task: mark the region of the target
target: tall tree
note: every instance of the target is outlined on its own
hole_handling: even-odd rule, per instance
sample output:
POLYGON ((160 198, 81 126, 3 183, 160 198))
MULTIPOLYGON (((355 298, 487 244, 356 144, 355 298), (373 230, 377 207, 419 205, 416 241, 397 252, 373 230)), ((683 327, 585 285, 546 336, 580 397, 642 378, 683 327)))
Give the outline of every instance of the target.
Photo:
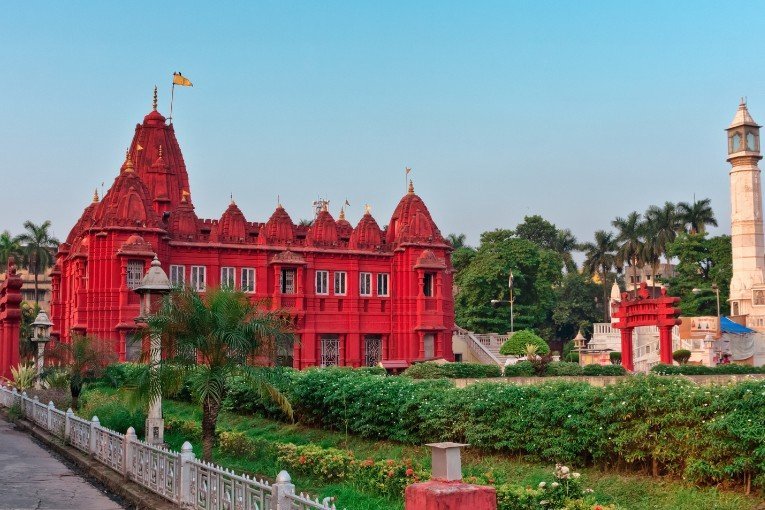
POLYGON ((47 269, 54 262, 54 250, 58 247, 59 241, 51 234, 50 230, 51 222, 47 220, 38 226, 29 220, 24 223, 25 232, 18 236, 18 241, 24 245, 24 251, 27 267, 32 271, 34 276, 35 298, 35 305, 39 304, 39 274, 47 269))
POLYGON ((6 230, 0 234, 0 273, 6 272, 8 261, 10 257, 14 257, 20 265, 21 261, 21 257, 23 256, 23 250, 18 238, 11 236, 10 232, 6 230))
POLYGON ((669 256, 667 252, 668 245, 675 240, 677 233, 683 230, 682 220, 679 214, 678 207, 671 202, 665 202, 664 207, 652 206, 645 213, 646 220, 651 223, 651 229, 655 239, 656 248, 660 255, 664 256, 667 263, 669 263, 669 256))
POLYGON ((452 246, 455 250, 466 246, 466 234, 452 234, 454 233, 448 235, 448 239, 452 246))
POLYGON ((705 232, 708 225, 717 226, 718 224, 711 206, 711 200, 708 198, 697 201, 695 200, 691 205, 686 202, 681 202, 677 205, 677 209, 682 222, 687 232, 691 234, 699 234, 705 232))
POLYGON ((542 248, 555 250, 558 234, 558 230, 555 225, 546 220, 542 217, 538 215, 524 216, 524 221, 517 226, 515 230, 515 236, 521 239, 525 239, 530 241, 542 248))
POLYGON ((573 256, 573 251, 580 251, 581 249, 576 237, 574 235, 569 229, 560 229, 557 232, 553 248, 553 250, 559 254, 563 260, 567 273, 572 273, 577 271, 577 266, 573 256))
POLYGON ((178 389, 187 378, 202 407, 202 439, 204 460, 211 460, 218 416, 232 376, 236 374, 244 375, 266 395, 276 402, 291 419, 292 409, 287 399, 264 378, 262 371, 255 370, 245 363, 266 344, 276 345, 282 340, 293 341, 289 318, 277 312, 262 312, 243 292, 227 288, 210 288, 203 296, 189 288, 173 290, 164 301, 160 310, 146 319, 149 332, 162 338, 163 359, 153 367, 157 376, 151 376, 151 370, 145 370, 136 386, 136 394, 146 397, 150 401, 160 396, 163 390, 178 389))
POLYGON ((626 218, 618 217, 612 221, 612 225, 618 230, 617 236, 618 248, 615 261, 617 265, 623 265, 625 263, 633 269, 633 284, 637 284, 637 268, 642 264, 643 244, 643 225, 641 221, 641 215, 633 210, 626 218))
POLYGON ((580 329, 587 329, 589 325, 598 320, 599 311, 596 305, 597 295, 599 291, 598 286, 585 276, 577 272, 571 272, 566 274, 560 286, 556 288, 556 304, 551 317, 557 328, 557 338, 567 341, 572 339, 580 329))
POLYGON ((608 280, 607 276, 615 264, 618 245, 613 233, 602 230, 597 230, 594 236, 594 242, 589 242, 582 245, 586 255, 583 268, 588 274, 599 274, 603 289, 604 322, 608 322, 609 318, 609 311, 608 307, 609 299, 608 280))

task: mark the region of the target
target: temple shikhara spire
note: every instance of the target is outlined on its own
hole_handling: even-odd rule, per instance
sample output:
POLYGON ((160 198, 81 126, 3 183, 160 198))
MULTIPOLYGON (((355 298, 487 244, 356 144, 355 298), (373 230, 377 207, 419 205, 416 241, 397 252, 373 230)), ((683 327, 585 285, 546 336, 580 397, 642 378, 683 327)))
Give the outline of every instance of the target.
POLYGON ((381 228, 367 207, 355 227, 346 218, 345 202, 335 220, 328 201, 322 201, 312 222, 295 223, 277 195, 277 207, 266 221, 251 221, 238 206, 232 192, 228 206, 216 220, 199 218, 191 201, 188 173, 173 125, 157 110, 157 90, 155 86, 151 111, 137 124, 123 164, 107 191, 100 198, 97 191, 57 252, 52 278, 51 316, 59 339, 67 343, 74 333, 93 335, 107 342, 123 361, 138 359, 142 347, 131 343, 139 310, 138 296, 134 291, 156 256, 174 285, 186 285, 200 292, 215 286, 230 286, 249 294, 254 301, 292 316, 298 341, 289 345, 279 345, 271 362, 300 368, 315 365, 371 366, 382 362, 404 367, 413 361, 434 358, 454 359, 451 346, 454 312, 450 244, 445 240, 411 181, 385 227, 381 228))

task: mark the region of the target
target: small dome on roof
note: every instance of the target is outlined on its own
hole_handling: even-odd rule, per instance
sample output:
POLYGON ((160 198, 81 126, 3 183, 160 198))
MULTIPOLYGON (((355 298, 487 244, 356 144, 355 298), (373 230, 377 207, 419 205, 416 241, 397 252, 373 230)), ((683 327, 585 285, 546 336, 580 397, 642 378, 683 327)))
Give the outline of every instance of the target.
POLYGON ((374 249, 382 244, 382 232, 377 223, 368 210, 367 210, 358 223, 351 236, 349 246, 354 249, 374 249))
POLYGON ((246 221, 245 217, 234 201, 232 200, 229 206, 220 218, 219 225, 219 233, 221 237, 233 239, 242 239, 245 237, 246 227, 246 221))
POLYGON ((329 245, 336 244, 338 240, 338 235, 336 222, 326 208, 324 208, 319 213, 311 226, 308 236, 309 241, 313 244, 320 245, 329 245))
POLYGON ((259 237, 260 243, 275 244, 285 244, 293 242, 295 238, 295 227, 289 215, 283 207, 279 204, 274 212, 265 225, 263 231, 259 237))

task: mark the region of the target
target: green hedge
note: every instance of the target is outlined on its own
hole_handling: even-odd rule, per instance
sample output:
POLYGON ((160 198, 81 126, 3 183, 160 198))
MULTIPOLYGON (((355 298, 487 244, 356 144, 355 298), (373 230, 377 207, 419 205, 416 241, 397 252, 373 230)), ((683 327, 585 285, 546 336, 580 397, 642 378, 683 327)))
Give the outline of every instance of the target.
POLYGON ((525 355, 527 345, 534 345, 538 346, 537 355, 546 355, 550 353, 550 348, 546 341, 530 330, 522 330, 512 335, 500 348, 500 355, 521 356, 525 355))
POLYGON ((495 365, 486 365, 474 363, 466 363, 460 362, 439 364, 431 362, 416 363, 404 371, 402 375, 416 379, 466 378, 481 378, 502 377, 501 369, 495 365))
MULTIPOLYGON (((588 365, 582 368, 578 363, 568 362, 553 362, 547 365, 544 376, 617 376, 626 375, 626 371, 622 366, 616 365, 588 365)), ((505 366, 504 373, 505 377, 530 377, 535 375, 532 363, 528 361, 522 361, 512 365, 505 366)))
POLYGON ((724 364, 711 367, 700 365, 671 365, 659 364, 651 368, 651 372, 660 375, 726 375, 765 374, 765 366, 757 367, 729 363, 731 364, 724 364))

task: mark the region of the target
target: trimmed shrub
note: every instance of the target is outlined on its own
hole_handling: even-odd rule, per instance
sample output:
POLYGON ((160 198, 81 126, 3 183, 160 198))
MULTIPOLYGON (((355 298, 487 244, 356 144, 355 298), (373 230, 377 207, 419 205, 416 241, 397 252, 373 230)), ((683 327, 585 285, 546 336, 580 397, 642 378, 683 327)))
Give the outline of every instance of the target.
POLYGON ((622 360, 622 356, 621 352, 610 352, 609 354, 609 358, 610 362, 614 365, 620 365, 622 360))
POLYGON ((475 363, 466 363, 460 362, 440 364, 428 362, 414 364, 404 371, 402 375, 416 379, 462 378, 478 378, 501 377, 501 371, 499 367, 495 365, 487 365, 475 363))
POLYGON ((582 375, 589 376, 622 376, 627 374, 626 369, 620 365, 607 365, 592 364, 583 366, 582 375))
POLYGON ((734 375, 761 374, 765 374, 765 366, 757 367, 729 363, 731 364, 723 364, 712 367, 701 365, 671 365, 659 364, 651 368, 652 373, 660 375, 734 375))
POLYGON ((546 341, 530 330, 522 330, 512 335, 500 348, 500 354, 508 356, 522 356, 526 354, 526 345, 533 345, 537 346, 537 355, 543 356, 550 353, 550 349, 546 341))
POLYGON ((580 360, 579 357, 579 353, 574 351, 570 351, 567 355, 566 354, 565 361, 577 363, 578 364, 580 360))
POLYGON ((679 349, 672 352, 672 357, 674 361, 681 365, 685 365, 689 360, 691 356, 691 351, 686 349, 679 349))
POLYGON ((533 363, 524 360, 516 363, 512 365, 506 365, 504 368, 504 377, 530 377, 535 375, 533 363))
POLYGON ((581 376, 583 373, 583 369, 578 363, 568 362, 552 362, 547 367, 545 375, 548 376, 581 376))

